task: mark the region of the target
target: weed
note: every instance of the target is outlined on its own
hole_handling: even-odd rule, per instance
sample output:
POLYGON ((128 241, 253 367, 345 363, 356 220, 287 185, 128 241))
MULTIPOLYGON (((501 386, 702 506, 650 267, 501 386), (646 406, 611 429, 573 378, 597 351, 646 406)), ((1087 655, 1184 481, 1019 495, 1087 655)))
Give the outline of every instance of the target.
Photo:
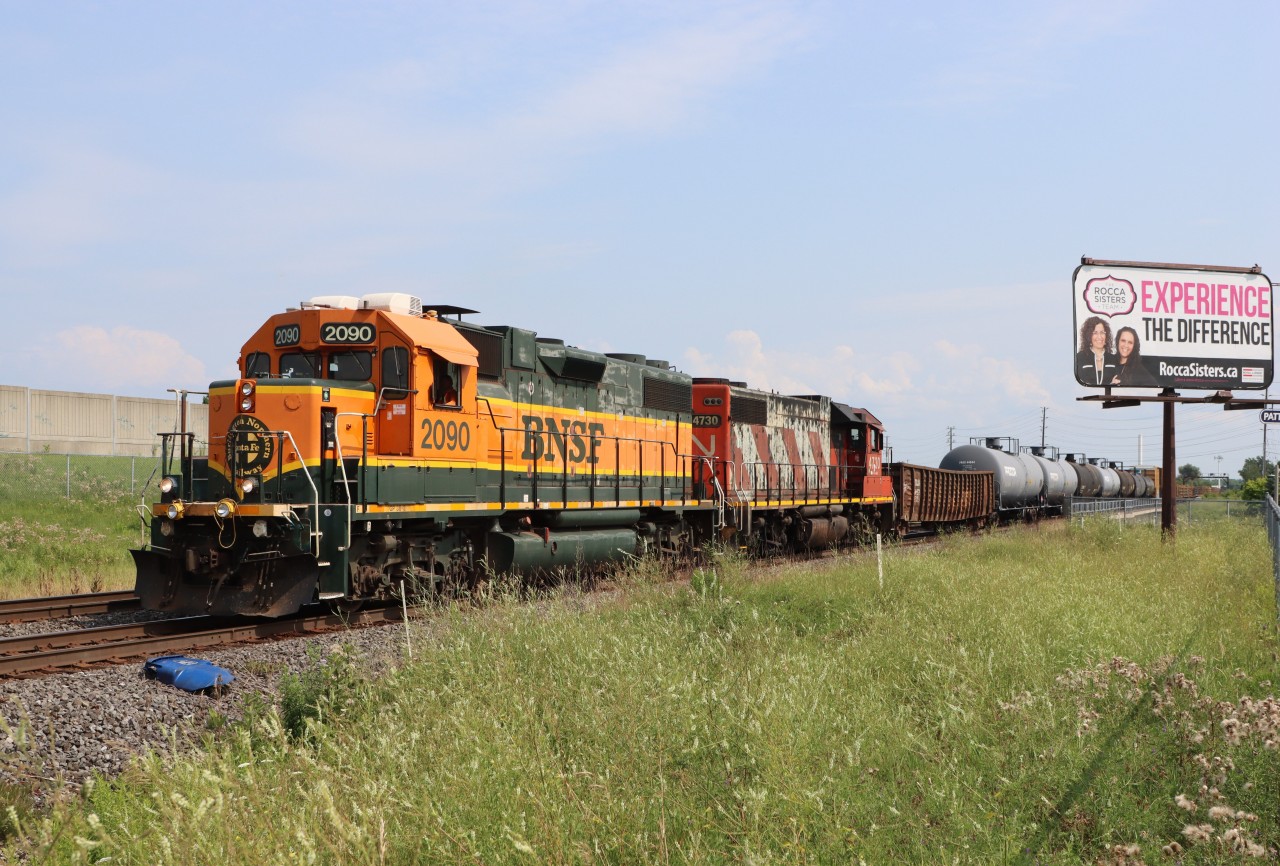
POLYGON ((341 646, 334 647, 326 659, 321 660, 319 651, 313 646, 309 650, 310 665, 300 674, 286 674, 280 682, 281 717, 286 731, 293 739, 302 739, 308 736, 309 725, 326 717, 331 718, 340 717, 356 700, 362 680, 351 657, 351 649, 341 646))

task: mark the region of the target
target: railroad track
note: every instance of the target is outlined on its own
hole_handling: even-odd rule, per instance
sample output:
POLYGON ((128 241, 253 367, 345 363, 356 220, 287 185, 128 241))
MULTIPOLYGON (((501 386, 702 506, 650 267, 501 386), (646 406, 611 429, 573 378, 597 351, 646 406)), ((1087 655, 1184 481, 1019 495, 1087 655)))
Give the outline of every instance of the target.
POLYGON ((75 616, 134 611, 139 609, 140 601, 132 591, 116 591, 71 595, 0 600, 0 623, 21 623, 75 616))
POLYGON ((28 677, 69 669, 105 666, 161 654, 246 643, 268 639, 319 633, 401 620, 401 609, 394 607, 377 607, 346 614, 310 609, 295 617, 274 620, 226 619, 210 617, 189 617, 0 639, 0 677, 28 677))

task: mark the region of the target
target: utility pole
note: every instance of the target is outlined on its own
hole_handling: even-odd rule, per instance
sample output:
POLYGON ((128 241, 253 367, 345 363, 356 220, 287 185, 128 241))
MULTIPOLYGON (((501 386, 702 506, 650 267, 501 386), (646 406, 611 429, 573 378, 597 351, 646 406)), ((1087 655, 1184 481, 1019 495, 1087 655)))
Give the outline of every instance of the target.
POLYGON ((955 427, 950 425, 947 429, 948 431, 947 435, 948 443, 948 450, 952 450, 954 447, 954 441, 955 427))
POLYGON ((1046 443, 1045 439, 1046 437, 1047 407, 1042 407, 1041 443, 1040 444, 1042 448, 1045 447, 1046 443))

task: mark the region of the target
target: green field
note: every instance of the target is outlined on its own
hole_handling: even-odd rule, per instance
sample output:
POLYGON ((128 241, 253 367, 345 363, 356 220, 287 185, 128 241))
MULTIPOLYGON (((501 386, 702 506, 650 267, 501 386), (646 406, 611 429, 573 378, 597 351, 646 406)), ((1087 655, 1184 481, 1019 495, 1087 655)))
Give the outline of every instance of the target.
POLYGON ((730 559, 697 573, 687 586, 627 578, 616 593, 525 601, 511 598, 433 612, 416 628, 415 662, 373 682, 340 655, 290 689, 283 708, 262 709, 251 724, 217 731, 199 753, 170 766, 155 759, 23 823, 30 863, 105 862, 120 864, 681 862, 686 863, 1221 863, 1280 847, 1280 706, 1271 700, 1280 671, 1269 549, 1261 525, 1225 519, 1187 527, 1174 545, 1160 543, 1158 530, 1100 521, 949 541, 932 549, 889 549, 883 585, 869 554, 758 569, 730 559))
POLYGON ((128 549, 141 543, 141 521, 135 510, 156 461, 148 458, 80 456, 0 454, 0 598, 8 598, 132 588, 134 568, 128 549))

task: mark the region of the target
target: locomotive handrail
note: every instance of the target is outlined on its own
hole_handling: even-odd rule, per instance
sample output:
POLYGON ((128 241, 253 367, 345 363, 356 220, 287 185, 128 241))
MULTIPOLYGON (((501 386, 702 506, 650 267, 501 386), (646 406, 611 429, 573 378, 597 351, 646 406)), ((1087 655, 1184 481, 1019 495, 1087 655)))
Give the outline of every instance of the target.
POLYGON ((716 515, 714 519, 713 526, 717 528, 725 525, 724 514, 725 501, 726 497, 720 483, 711 460, 707 456, 689 455, 679 455, 679 456, 691 458, 695 465, 700 462, 706 464, 712 483, 716 492, 716 515))
POLYGON ((498 425, 489 399, 490 398, 478 395, 475 397, 477 404, 483 401, 489 414, 491 421, 496 429, 502 430, 498 425))
MULTIPOLYGON (((635 473, 626 473, 626 477, 634 478, 638 500, 644 500, 644 446, 658 446, 660 455, 659 500, 665 501, 666 479, 665 449, 670 448, 674 456, 680 457, 675 444, 668 440, 608 435, 601 433, 591 434, 591 438, 603 444, 610 441, 614 443, 614 465, 613 482, 615 507, 621 503, 624 474, 621 470, 621 452, 623 442, 636 445, 637 469, 635 473)), ((567 453, 570 435, 583 435, 560 429, 532 431, 526 427, 506 426, 499 424, 490 407, 490 418, 500 437, 500 478, 499 493, 501 507, 506 507, 506 433, 510 432, 519 436, 546 434, 560 439, 563 453, 567 453)), ((551 463, 555 458, 555 451, 532 458, 533 467, 530 482, 530 492, 535 504, 539 501, 538 488, 543 475, 558 475, 562 502, 568 502, 569 466, 567 461, 562 461, 562 466, 557 473, 544 469, 544 460, 551 463)), ((596 463, 589 463, 588 492, 590 504, 596 505, 596 493, 598 489, 596 463)), ((593 457, 601 452, 593 441, 587 453, 593 457)), ((688 496, 682 485, 681 502, 687 504, 688 496)))
MULTIPOLYGON (((360 417, 361 421, 362 456, 360 469, 361 475, 358 486, 360 493, 360 503, 363 511, 367 504, 365 498, 366 487, 364 474, 367 466, 368 430, 368 420, 376 415, 378 410, 376 405, 373 414, 350 412, 339 412, 334 415, 335 427, 335 448, 342 478, 342 484, 348 505, 346 525, 347 529, 344 550, 349 550, 351 546, 354 505, 350 490, 350 482, 347 475, 344 455, 342 450, 341 437, 336 430, 337 419, 346 416, 360 417)), ((416 389, 412 393, 417 394, 416 389)))
MULTIPOLYGON (((370 415, 376 416, 382 407, 387 391, 405 392, 405 397, 396 399, 406 399, 411 396, 415 396, 419 393, 418 389, 411 389, 395 388, 388 386, 384 386, 378 390, 378 394, 373 411, 370 415)), ((338 413, 341 414, 359 414, 357 413, 338 413)))
POLYGON ((194 480, 194 448, 189 446, 194 445, 195 432, 163 432, 158 434, 162 440, 161 461, 162 474, 169 475, 175 456, 175 450, 180 469, 181 481, 179 498, 186 498, 194 480), (178 449, 174 449, 171 440, 176 438, 182 440, 178 449), (192 440, 190 444, 186 440, 192 440))
POLYGON ((840 498, 841 491, 834 484, 840 464, 816 463, 768 463, 761 460, 749 463, 743 462, 743 468, 747 471, 753 497, 763 488, 765 504, 772 504, 776 496, 777 501, 780 506, 785 494, 789 492, 791 500, 802 499, 805 504, 818 500, 840 498), (769 471, 771 467, 778 469, 778 484, 776 488, 769 484, 769 471), (783 482, 783 469, 789 469, 791 477, 789 486, 783 482), (819 471, 826 468, 828 475, 828 482, 824 487, 819 471), (809 469, 815 470, 814 483, 810 487, 809 478, 809 469), (758 483, 757 466, 762 470, 763 487, 758 483), (797 474, 803 474, 803 489, 797 482, 797 474))
MULTIPOLYGON (((320 553, 320 539, 324 533, 319 529, 320 501, 318 489, 301 456, 302 452, 290 430, 269 430, 256 433, 256 435, 266 435, 278 440, 278 444, 283 444, 283 440, 287 438, 303 467, 301 474, 307 481, 313 495, 311 506, 313 510, 310 533, 314 555, 319 561, 320 553)), ((228 469, 234 478, 236 467, 234 463, 234 438, 242 431, 231 431, 226 436, 227 444, 226 448, 228 469)), ((283 448, 276 448, 277 471, 276 480, 278 485, 283 475, 283 448)))

